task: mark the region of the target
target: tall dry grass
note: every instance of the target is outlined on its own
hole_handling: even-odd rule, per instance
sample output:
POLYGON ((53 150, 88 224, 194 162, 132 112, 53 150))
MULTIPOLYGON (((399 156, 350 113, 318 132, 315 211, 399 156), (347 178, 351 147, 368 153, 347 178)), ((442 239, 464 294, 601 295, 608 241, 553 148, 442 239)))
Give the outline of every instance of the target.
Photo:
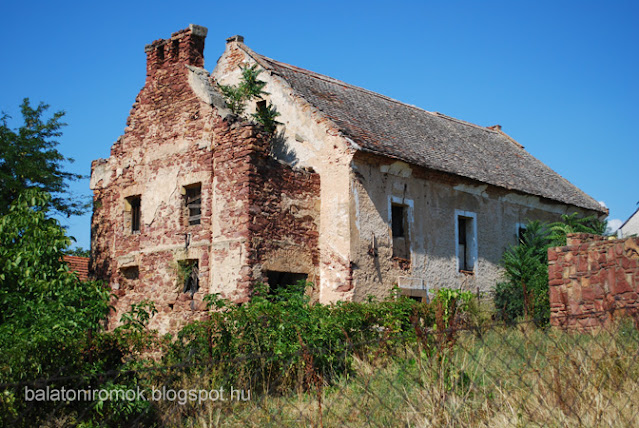
MULTIPOLYGON (((491 427, 530 426, 566 427, 637 426, 639 419, 639 334, 630 322, 622 321, 611 329, 588 333, 569 333, 554 329, 541 330, 527 324, 512 327, 494 326, 480 333, 476 330, 457 332, 453 346, 410 344, 392 353, 377 353, 356 358, 353 371, 329 384, 315 381, 322 375, 309 378, 307 373, 299 373, 300 379, 306 379, 295 392, 252 396, 249 402, 210 402, 183 405, 159 401, 159 412, 165 425, 194 427, 297 426, 335 427, 350 426, 402 426, 411 427, 456 426, 491 427)), ((211 370, 205 375, 175 375, 171 384, 177 388, 213 388, 224 380, 225 374, 211 370)))

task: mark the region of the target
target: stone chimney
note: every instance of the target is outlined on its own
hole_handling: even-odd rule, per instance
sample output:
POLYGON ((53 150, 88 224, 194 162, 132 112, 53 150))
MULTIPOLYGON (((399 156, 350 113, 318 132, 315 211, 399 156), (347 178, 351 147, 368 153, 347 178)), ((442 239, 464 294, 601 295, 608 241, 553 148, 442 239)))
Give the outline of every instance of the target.
POLYGON ((236 35, 226 39, 226 44, 235 42, 244 43, 244 37, 240 35, 236 35))
POLYGON ((199 67, 204 67, 204 45, 208 29, 199 25, 190 24, 188 28, 173 33, 170 39, 158 39, 144 48, 147 55, 147 77, 152 77, 158 70, 170 68, 177 64, 189 65, 199 67))

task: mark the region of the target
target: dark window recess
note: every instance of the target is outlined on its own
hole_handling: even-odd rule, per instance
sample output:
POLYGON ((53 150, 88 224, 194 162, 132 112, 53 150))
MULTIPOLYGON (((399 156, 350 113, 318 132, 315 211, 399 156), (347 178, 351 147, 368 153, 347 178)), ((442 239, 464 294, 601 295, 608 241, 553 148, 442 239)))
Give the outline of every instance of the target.
POLYGON ((179 263, 182 274, 183 284, 183 293, 191 293, 191 296, 196 293, 199 289, 199 266, 197 260, 186 260, 179 263))
POLYGON ((463 271, 469 270, 468 267, 467 240, 467 223, 468 219, 463 217, 458 217, 458 244, 459 254, 458 253, 459 260, 459 269, 463 271))
POLYGON ((270 292, 272 293, 279 288, 297 284, 298 281, 307 281, 308 275, 304 273, 283 272, 277 271, 267 271, 267 278, 270 292))
POLYGON ((173 40, 172 42, 171 51, 171 55, 173 59, 173 60, 177 60, 179 55, 179 45, 180 41, 178 40, 173 40))
POLYGON ((130 207, 130 220, 131 232, 135 233, 140 231, 141 219, 141 196, 132 196, 127 199, 128 203, 130 207))
POLYGON ((526 231, 526 227, 524 226, 519 226, 518 229, 518 242, 523 242, 525 233, 526 231))
POLYGON ((139 270, 138 266, 129 266, 120 268, 120 274, 121 278, 120 285, 121 289, 126 290, 133 290, 136 286, 138 282, 139 276, 139 270))
POLYGON ((391 206, 391 223, 393 246, 393 256, 399 258, 408 260, 410 257, 410 245, 407 218, 407 208, 405 205, 393 204, 391 206))
POLYGON ((164 61, 164 45, 161 45, 156 48, 157 60, 160 62, 164 61))
POLYGON ((128 280, 137 280, 139 277, 139 267, 137 266, 132 266, 128 267, 124 267, 120 269, 120 271, 123 277, 128 280))
POLYGON ((474 269, 474 260, 475 257, 472 253, 472 236, 474 232, 474 221, 472 217, 457 217, 458 239, 458 252, 459 270, 462 271, 472 272, 474 269))
POLYGON ((185 196, 188 219, 188 225, 197 225, 201 223, 201 186, 202 185, 198 184, 187 187, 185 196))
POLYGON ((405 207, 401 205, 392 205, 392 211, 391 215, 392 221, 392 232, 393 238, 399 238, 405 236, 405 207))

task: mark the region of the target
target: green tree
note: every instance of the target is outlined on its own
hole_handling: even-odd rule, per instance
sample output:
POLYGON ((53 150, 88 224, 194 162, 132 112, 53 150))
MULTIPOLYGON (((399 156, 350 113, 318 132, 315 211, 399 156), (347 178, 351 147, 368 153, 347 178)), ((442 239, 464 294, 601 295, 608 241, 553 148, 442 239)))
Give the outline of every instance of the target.
POLYGON ((82 247, 75 247, 75 248, 67 250, 65 254, 73 256, 86 257, 90 257, 91 253, 90 249, 86 249, 82 247))
POLYGON ((85 340, 89 330, 98 330, 109 309, 110 291, 95 282, 81 282, 62 260, 64 254, 71 241, 57 221, 46 216, 51 196, 36 189, 29 189, 20 194, 10 207, 7 214, 0 216, 0 382, 27 380, 71 371, 83 360, 78 355, 78 342, 85 340))
POLYGON ((59 143, 55 140, 62 135, 61 128, 67 124, 60 122, 65 113, 60 110, 47 119, 43 117, 50 106, 41 103, 34 109, 26 97, 20 107, 23 123, 16 129, 11 128, 8 121, 10 117, 4 113, 0 118, 0 214, 7 212, 11 204, 23 190, 34 188, 49 192, 52 196, 48 202, 56 212, 68 216, 81 214, 87 210, 87 204, 70 195, 67 182, 82 179, 82 175, 65 171, 62 164, 66 161, 73 162, 73 158, 67 158, 56 149, 59 143))

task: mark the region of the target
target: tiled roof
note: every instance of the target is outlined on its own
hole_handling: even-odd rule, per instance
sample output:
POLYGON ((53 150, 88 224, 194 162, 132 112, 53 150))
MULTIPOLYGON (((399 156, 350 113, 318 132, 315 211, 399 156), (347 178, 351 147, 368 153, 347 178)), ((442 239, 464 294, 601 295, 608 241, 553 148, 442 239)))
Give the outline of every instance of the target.
POLYGON ((62 258, 67 264, 70 272, 75 272, 80 280, 84 281, 88 280, 89 264, 89 257, 83 257, 66 255, 62 258))
POLYGON ((340 129, 343 134, 353 140, 362 150, 402 160, 412 164, 465 177, 485 183, 529 194, 604 213, 605 209, 596 201, 530 154, 519 144, 500 130, 486 128, 399 102, 385 96, 306 70, 276 61, 257 54, 241 43, 242 48, 265 68, 284 79, 296 93, 318 109, 340 129))

